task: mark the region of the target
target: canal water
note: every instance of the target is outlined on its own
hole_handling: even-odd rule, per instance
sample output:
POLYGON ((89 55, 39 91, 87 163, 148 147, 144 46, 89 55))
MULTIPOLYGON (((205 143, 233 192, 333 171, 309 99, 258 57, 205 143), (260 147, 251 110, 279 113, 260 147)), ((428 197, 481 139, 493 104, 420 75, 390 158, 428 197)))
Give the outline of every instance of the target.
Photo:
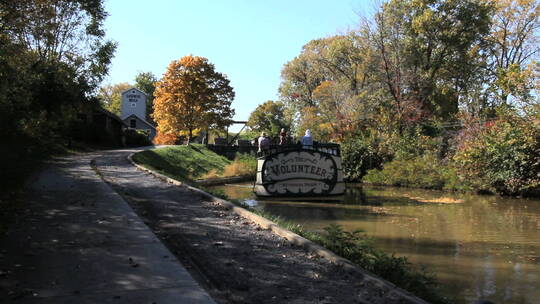
POLYGON ((361 229, 374 238, 376 247, 388 253, 394 253, 398 256, 406 256, 412 263, 426 265, 435 273, 442 284, 444 292, 456 298, 457 303, 474 303, 477 299, 489 300, 495 303, 527 304, 540 303, 540 199, 528 199, 506 198, 496 196, 464 195, 436 191, 398 188, 349 185, 344 200, 339 202, 299 202, 259 200, 252 194, 251 184, 233 184, 213 187, 223 191, 228 197, 239 199, 252 206, 299 224, 310 230, 319 231, 331 224, 338 224, 349 230, 361 229))

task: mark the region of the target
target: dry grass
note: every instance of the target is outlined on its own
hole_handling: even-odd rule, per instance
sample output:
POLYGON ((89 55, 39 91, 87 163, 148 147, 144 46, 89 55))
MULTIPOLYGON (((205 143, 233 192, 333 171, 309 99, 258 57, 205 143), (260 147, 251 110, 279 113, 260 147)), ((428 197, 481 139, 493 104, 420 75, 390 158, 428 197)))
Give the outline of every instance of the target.
POLYGON ((408 198, 419 202, 426 203, 434 203, 451 204, 462 203, 465 201, 461 199, 457 199, 449 197, 443 197, 432 199, 428 199, 420 197, 406 196, 408 198))
POLYGON ((211 169, 211 170, 201 176, 200 179, 206 179, 217 178, 223 176, 215 169, 211 169))
POLYGON ((223 177, 228 177, 248 175, 255 175, 256 165, 255 160, 246 160, 244 156, 244 158, 237 158, 231 163, 224 166, 221 172, 215 169, 210 170, 205 174, 201 176, 201 179, 207 179, 223 177))
POLYGON ((225 166, 223 171, 222 176, 226 177, 235 176, 246 175, 253 174, 252 169, 249 165, 244 162, 236 162, 236 161, 232 163, 226 166, 225 166))

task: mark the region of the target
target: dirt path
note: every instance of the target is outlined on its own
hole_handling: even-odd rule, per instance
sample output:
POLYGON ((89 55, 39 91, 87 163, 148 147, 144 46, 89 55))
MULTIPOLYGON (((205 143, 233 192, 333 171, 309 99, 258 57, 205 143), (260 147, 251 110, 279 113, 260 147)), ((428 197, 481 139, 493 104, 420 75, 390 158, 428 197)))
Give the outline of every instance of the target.
POLYGON ((129 202, 136 212, 166 245, 186 266, 191 273, 218 303, 418 303, 395 296, 387 287, 375 286, 372 280, 365 280, 360 274, 348 273, 341 268, 311 254, 253 223, 185 188, 168 184, 133 167, 127 160, 128 151, 119 151, 114 153, 105 153, 95 159, 95 164, 104 179, 129 202))

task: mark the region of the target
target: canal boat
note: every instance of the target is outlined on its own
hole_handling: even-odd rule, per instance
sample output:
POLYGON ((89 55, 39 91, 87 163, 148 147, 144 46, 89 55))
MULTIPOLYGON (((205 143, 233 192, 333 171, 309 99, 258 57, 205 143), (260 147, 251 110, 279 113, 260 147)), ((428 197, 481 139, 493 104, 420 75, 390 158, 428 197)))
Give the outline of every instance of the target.
POLYGON ((340 148, 339 144, 316 144, 312 146, 292 145, 279 145, 271 146, 260 154, 257 160, 257 170, 256 179, 253 190, 259 198, 283 199, 292 200, 338 200, 342 198, 345 191, 341 161, 340 148))

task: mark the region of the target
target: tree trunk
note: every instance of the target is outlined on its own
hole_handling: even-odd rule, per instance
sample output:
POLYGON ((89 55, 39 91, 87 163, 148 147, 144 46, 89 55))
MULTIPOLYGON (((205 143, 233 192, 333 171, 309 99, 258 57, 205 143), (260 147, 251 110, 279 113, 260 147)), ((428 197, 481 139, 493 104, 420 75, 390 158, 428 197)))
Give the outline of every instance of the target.
POLYGON ((188 138, 187 142, 187 146, 188 144, 189 146, 192 140, 192 131, 194 130, 190 129, 189 130, 188 138))

